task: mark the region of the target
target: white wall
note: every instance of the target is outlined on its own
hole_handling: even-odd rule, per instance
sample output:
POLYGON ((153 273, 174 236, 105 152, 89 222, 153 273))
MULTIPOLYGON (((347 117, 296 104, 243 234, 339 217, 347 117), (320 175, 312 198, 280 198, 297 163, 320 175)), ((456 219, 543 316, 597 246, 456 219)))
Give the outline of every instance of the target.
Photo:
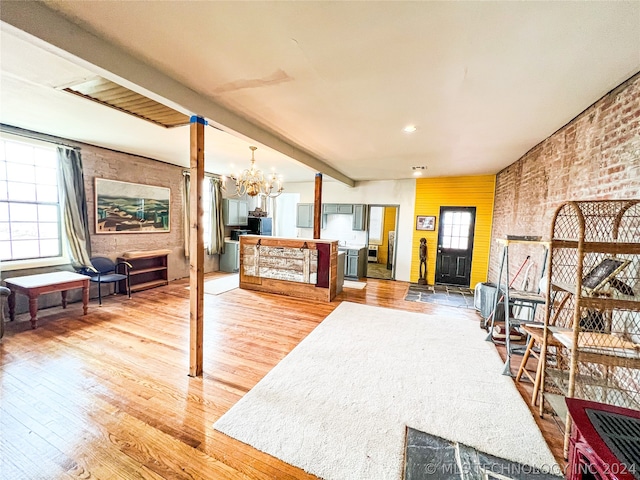
POLYGON ((297 203, 300 203, 300 196, 298 193, 286 192, 275 198, 275 207, 268 213, 274 217, 274 228, 273 235, 281 237, 296 238, 297 230, 295 226, 296 210, 297 203))
MULTIPOLYGON (((340 183, 323 179, 322 203, 342 203, 388 205, 399 205, 399 221, 397 229, 396 279, 402 281, 410 281, 412 242, 414 223, 414 214, 416 183, 414 179, 391 181, 376 181, 358 182, 354 188, 348 187, 340 183)), ((300 203, 313 203, 315 186, 313 181, 303 183, 289 183, 284 185, 286 193, 300 193, 300 203)))
MULTIPOLYGON (((344 241, 346 245, 351 245, 361 247, 366 246, 367 240, 367 231, 355 231, 352 229, 353 225, 353 215, 347 214, 325 214, 326 221, 324 226, 321 231, 321 239, 344 241)), ((301 238, 313 238, 313 229, 298 229, 301 238)))

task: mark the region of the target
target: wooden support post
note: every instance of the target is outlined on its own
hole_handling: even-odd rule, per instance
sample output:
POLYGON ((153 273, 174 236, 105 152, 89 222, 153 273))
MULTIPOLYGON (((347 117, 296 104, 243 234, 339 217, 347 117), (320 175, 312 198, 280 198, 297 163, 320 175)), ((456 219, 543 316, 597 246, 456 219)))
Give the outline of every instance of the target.
POLYGON ((204 176, 204 128, 206 123, 203 118, 194 116, 191 119, 190 130, 190 257, 190 352, 189 377, 201 376, 203 372, 203 317, 204 299, 203 295, 204 283, 204 240, 202 222, 203 216, 202 195, 204 176))
POLYGON ((322 202, 322 173, 316 173, 315 178, 315 184, 314 207, 314 224, 313 239, 320 239, 321 229, 322 202))

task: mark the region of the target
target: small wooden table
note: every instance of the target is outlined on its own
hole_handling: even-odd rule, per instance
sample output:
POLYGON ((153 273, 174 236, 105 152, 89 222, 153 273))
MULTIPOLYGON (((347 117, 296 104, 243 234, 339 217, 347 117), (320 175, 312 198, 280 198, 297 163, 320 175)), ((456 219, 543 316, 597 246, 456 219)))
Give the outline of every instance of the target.
POLYGON ((62 305, 65 309, 67 305, 67 290, 77 288, 82 288, 83 292, 83 314, 86 315, 88 310, 89 292, 89 283, 90 277, 72 272, 64 271, 25 276, 9 278, 4 281, 11 290, 8 300, 10 319, 12 322, 15 318, 15 299, 16 293, 20 293, 29 297, 29 309, 31 317, 30 322, 33 329, 37 327, 38 296, 42 294, 56 292, 60 291, 62 296, 62 305))

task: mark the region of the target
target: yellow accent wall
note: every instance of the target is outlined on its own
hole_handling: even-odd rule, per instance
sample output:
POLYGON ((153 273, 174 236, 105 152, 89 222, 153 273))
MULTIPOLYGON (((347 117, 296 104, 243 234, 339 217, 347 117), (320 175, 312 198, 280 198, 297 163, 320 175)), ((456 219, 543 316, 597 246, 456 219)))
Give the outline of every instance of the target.
POLYGON ((415 219, 412 245, 411 282, 418 282, 419 275, 420 256, 419 252, 420 238, 425 238, 427 242, 427 280, 428 284, 434 284, 440 210, 440 206, 476 207, 474 241, 470 285, 471 289, 479 282, 487 282, 495 188, 495 175, 451 177, 416 179, 415 216, 421 215, 436 216, 436 227, 434 231, 416 230, 415 219))
POLYGON ((388 249, 388 237, 389 231, 392 231, 396 229, 395 223, 396 221, 396 207, 385 207, 383 215, 384 215, 383 224, 383 241, 378 250, 378 263, 387 265, 388 249))

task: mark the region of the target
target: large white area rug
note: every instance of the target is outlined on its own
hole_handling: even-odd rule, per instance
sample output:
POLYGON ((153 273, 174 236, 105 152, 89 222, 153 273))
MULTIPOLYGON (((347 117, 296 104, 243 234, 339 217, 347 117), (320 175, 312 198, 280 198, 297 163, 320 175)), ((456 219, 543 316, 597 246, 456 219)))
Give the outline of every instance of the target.
POLYGON ((389 480, 402 478, 405 431, 406 426, 468 445, 493 455, 540 468, 548 468, 556 463, 527 407, 515 387, 511 378, 501 375, 502 363, 493 345, 484 341, 484 332, 472 321, 462 318, 420 314, 343 302, 313 331, 251 390, 214 424, 214 428, 271 455, 325 479, 389 480))

